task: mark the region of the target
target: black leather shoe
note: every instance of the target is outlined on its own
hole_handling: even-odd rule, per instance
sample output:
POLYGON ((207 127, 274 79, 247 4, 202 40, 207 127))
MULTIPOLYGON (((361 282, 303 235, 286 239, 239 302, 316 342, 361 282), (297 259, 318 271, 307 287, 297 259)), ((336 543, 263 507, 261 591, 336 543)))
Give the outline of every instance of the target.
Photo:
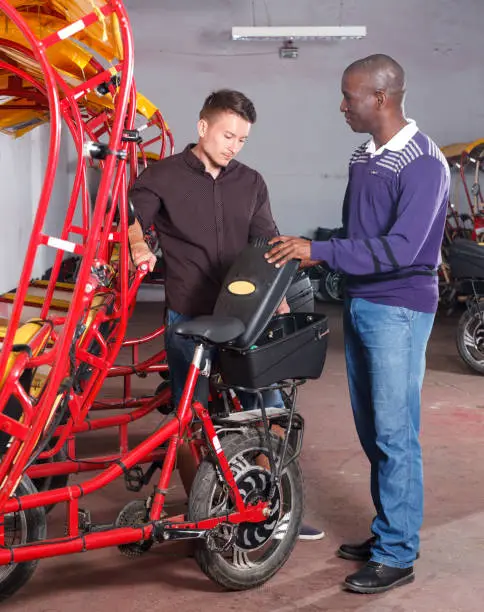
POLYGON ((342 558, 347 560, 364 561, 368 561, 371 556, 371 548, 377 539, 373 536, 364 542, 359 544, 342 544, 337 551, 337 555, 342 558))
POLYGON ((383 564, 369 561, 365 566, 355 573, 347 576, 343 586, 348 590, 359 593, 371 594, 384 592, 393 588, 413 582, 414 577, 413 567, 405 568, 398 568, 387 566, 383 564))
MULTIPOLYGON (((364 542, 359 544, 342 544, 336 554, 340 557, 347 560, 362 561, 369 561, 371 557, 372 547, 377 539, 373 536, 364 542)), ((416 559, 420 559, 420 553, 417 551, 416 559)))

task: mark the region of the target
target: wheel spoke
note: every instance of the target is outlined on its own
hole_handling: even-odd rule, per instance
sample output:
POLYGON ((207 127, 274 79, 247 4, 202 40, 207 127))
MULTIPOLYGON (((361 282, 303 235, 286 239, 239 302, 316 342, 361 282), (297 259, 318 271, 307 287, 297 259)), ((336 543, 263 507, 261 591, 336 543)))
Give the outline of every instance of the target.
POLYGON ((484 362, 484 354, 480 347, 481 342, 480 333, 480 329, 479 322, 477 326, 472 325, 474 319, 470 319, 468 324, 465 328, 463 336, 463 341, 465 345, 472 354, 474 360, 478 363, 484 362))
POLYGON ((473 347, 475 346, 475 342, 473 336, 467 327, 464 333, 463 338, 465 345, 469 347, 473 347))
POLYGON ((237 566, 242 569, 249 569, 254 567, 254 563, 251 562, 246 552, 241 550, 237 548, 234 548, 233 555, 233 564, 237 566))
POLYGON ((275 530, 273 535, 274 539, 281 540, 285 537, 288 529, 291 517, 291 513, 289 512, 282 516, 275 530))

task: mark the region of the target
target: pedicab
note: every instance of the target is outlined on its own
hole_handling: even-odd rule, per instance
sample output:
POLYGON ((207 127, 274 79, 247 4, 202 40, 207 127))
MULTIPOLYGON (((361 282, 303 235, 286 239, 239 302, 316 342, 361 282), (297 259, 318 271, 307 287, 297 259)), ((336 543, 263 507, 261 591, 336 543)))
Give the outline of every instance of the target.
MULTIPOLYGON (((119 75, 115 66, 115 51, 120 42, 114 25, 117 18, 114 13, 108 18, 79 30, 79 41, 64 36, 46 51, 61 83, 72 89, 60 102, 60 115, 70 131, 78 153, 77 169, 61 240, 51 237, 52 246, 70 236, 78 237, 77 243, 84 244, 89 231, 90 215, 89 201, 94 202, 93 192, 98 186, 104 160, 90 157, 86 161, 82 154, 83 146, 95 147, 112 130, 119 75), (78 197, 82 197, 82 211, 77 211, 82 222, 74 223, 78 197), (67 102, 79 99, 79 109, 67 102), (99 56, 104 56, 105 67, 98 62, 99 56), (87 51, 86 42, 92 45, 92 54, 87 51)), ((1 43, 2 54, 0 78, 3 98, 0 107, 0 129, 6 134, 19 137, 38 126, 49 121, 50 115, 46 81, 32 51, 20 28, 13 23, 6 22, 1 43)), ((81 258, 78 254, 66 260, 66 250, 59 248, 56 260, 46 279, 31 279, 21 304, 19 319, 21 323, 46 316, 46 312, 58 318, 61 324, 69 308, 75 286, 72 278, 81 258), (69 267, 73 268, 69 278, 64 271, 69 267)), ((174 151, 173 137, 159 110, 141 94, 135 90, 133 85, 136 113, 133 125, 123 129, 122 141, 128 143, 128 185, 132 184, 139 172, 139 163, 133 163, 134 155, 129 156, 129 149, 135 145, 142 164, 151 156, 159 158, 174 151), (161 146, 155 155, 148 147, 156 147, 161 140, 161 146), (142 140, 141 134, 149 137, 142 140)), ((45 464, 56 463, 55 471, 35 478, 35 484, 41 490, 65 484, 69 473, 87 466, 77 461, 73 433, 86 430, 79 420, 76 424, 68 419, 62 435, 53 436, 48 449, 40 453, 37 463, 45 464)), ((68 25, 66 19, 81 15, 82 10, 99 8, 91 3, 18 3, 9 3, 17 7, 27 26, 38 36, 54 36, 56 31, 68 25)), ((0 327, 0 340, 4 337, 15 299, 19 305, 18 290, 1 295, 2 314, 7 317, 0 327)), ((93 424, 94 428, 121 426, 120 437, 125 437, 124 416, 120 419, 99 420, 93 424)), ((43 387, 45 365, 35 369, 31 387, 32 394, 38 392, 43 387)), ((147 340, 143 338, 128 342, 136 356, 140 343, 147 340)), ((115 260, 117 247, 113 241, 109 246, 110 261, 115 260)), ((124 397, 130 400, 130 377, 125 379, 124 397)), ((67 254, 77 249, 75 238, 70 246, 66 240, 67 254)), ((123 374, 114 366, 109 373, 110 377, 123 374)), ((139 376, 143 374, 143 364, 136 364, 139 376)), ((146 411, 130 416, 135 420, 146 411)), ((163 363, 163 352, 160 358, 154 362, 163 363)), ((146 398, 138 405, 146 404, 146 398)))
MULTIPOLYGON (((157 430, 132 448, 128 443, 128 424, 163 405, 169 393, 126 400, 122 414, 91 419, 104 382, 110 376, 129 376, 115 361, 122 347, 133 348, 162 336, 163 327, 142 339, 126 339, 126 332, 140 286, 149 271, 145 262, 130 272, 128 229, 135 219, 126 194, 144 150, 136 120, 141 108, 133 77, 134 51, 129 18, 121 0, 0 0, 7 26, 0 41, 2 76, 14 75, 7 87, 18 86, 7 113, 24 113, 3 126, 19 133, 48 121, 50 133, 47 167, 24 264, 3 329, 0 363, 0 596, 4 600, 30 580, 39 559, 113 546, 132 558, 147 553, 154 544, 190 539, 196 542, 196 558, 203 572, 226 589, 240 590, 262 585, 285 564, 296 541, 303 510, 302 479, 298 461, 305 421, 296 410, 297 390, 308 379, 320 377, 324 364, 328 333, 326 316, 312 313, 296 313, 273 318, 273 314, 297 272, 297 260, 277 269, 266 262, 267 242, 260 241, 248 246, 229 272, 213 314, 181 325, 176 331, 197 341, 181 402, 157 430), (77 150, 77 168, 61 235, 50 235, 45 228, 59 156, 62 119, 77 150), (79 503, 118 478, 147 488, 145 498, 127 502, 111 525, 98 525, 87 519, 79 503), (233 411, 225 405, 214 415, 192 397, 199 376, 211 376, 212 366, 204 351, 216 345, 221 361, 213 383, 224 399, 242 389, 254 393, 260 405, 252 411, 233 411), (185 515, 165 516, 165 502, 179 446, 186 440, 199 465, 185 515), (75 441, 80 432, 114 426, 120 429, 120 451, 86 463, 75 458, 75 441), (32 282, 32 269, 40 248, 51 248, 57 252, 47 283, 32 282), (46 507, 63 503, 66 514, 66 536, 54 539, 47 534, 46 507), (260 392, 275 385, 285 391, 285 409, 265 408, 260 392), (84 470, 98 473, 75 484, 52 482, 39 492, 34 483, 84 470), (62 285, 59 279, 65 257, 78 257, 73 283, 62 285), (286 434, 276 437, 270 428, 276 422, 286 434), (62 452, 67 453, 67 461, 48 461, 62 452)), ((140 365, 146 373, 167 371, 162 350, 140 365)), ((164 120, 157 117, 162 133, 167 134, 164 120)))
POLYGON ((484 158, 484 139, 478 139, 469 143, 456 143, 442 147, 441 150, 448 162, 451 172, 452 191, 451 196, 451 215, 453 222, 453 228, 460 238, 464 237, 462 233, 469 233, 471 239, 478 241, 484 240, 484 202, 482 190, 480 183, 480 176, 483 170, 484 158), (465 204, 461 205, 464 199, 465 204))

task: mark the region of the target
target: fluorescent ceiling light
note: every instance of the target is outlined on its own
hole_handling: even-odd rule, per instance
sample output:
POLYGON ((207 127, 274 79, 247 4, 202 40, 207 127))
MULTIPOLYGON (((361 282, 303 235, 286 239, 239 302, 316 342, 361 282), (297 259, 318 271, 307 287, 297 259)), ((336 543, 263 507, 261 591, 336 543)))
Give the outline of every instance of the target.
POLYGON ((276 40, 309 40, 330 39, 337 38, 341 39, 352 38, 362 38, 366 36, 366 26, 310 26, 306 27, 288 26, 249 26, 245 27, 232 27, 232 40, 251 40, 255 41, 276 40))

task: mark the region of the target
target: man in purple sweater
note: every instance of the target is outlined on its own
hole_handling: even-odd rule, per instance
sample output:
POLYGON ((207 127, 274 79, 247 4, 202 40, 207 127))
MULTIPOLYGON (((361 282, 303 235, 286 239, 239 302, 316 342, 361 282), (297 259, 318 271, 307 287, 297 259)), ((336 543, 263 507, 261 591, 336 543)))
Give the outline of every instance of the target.
POLYGON ((419 533, 423 516, 423 482, 421 449, 419 441, 421 391, 425 369, 425 354, 438 302, 438 280, 437 276, 449 189, 449 168, 437 145, 404 115, 405 77, 402 67, 387 55, 373 55, 352 63, 343 74, 341 111, 354 132, 371 134, 372 138, 355 150, 350 161, 348 182, 343 205, 343 237, 320 242, 285 236, 274 239, 275 246, 267 257, 278 266, 292 258, 300 259, 305 266, 321 261, 347 276, 347 294, 344 311, 345 350, 351 403, 359 439, 371 465, 371 492, 376 514, 371 527, 372 537, 361 544, 343 544, 338 551, 340 557, 367 562, 360 570, 346 578, 344 586, 353 592, 377 593, 414 581, 413 564, 419 552, 419 533))

